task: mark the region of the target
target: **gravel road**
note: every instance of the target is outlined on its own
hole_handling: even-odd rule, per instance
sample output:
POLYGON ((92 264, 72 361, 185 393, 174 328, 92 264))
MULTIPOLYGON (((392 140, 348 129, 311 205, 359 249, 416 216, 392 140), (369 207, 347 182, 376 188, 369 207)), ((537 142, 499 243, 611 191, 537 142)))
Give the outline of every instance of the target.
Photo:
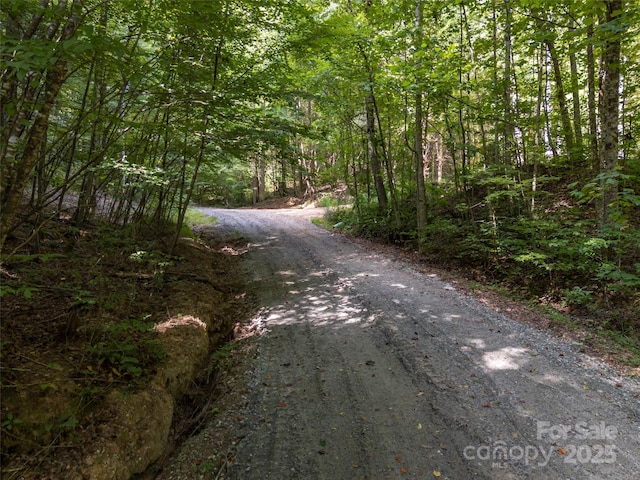
POLYGON ((315 209, 253 210, 200 209, 218 218, 217 232, 250 244, 244 259, 248 275, 262 309, 254 322, 264 329, 247 383, 247 405, 243 414, 243 436, 224 478, 265 480, 438 478, 443 479, 640 479, 640 380, 625 377, 549 334, 495 312, 432 275, 418 272, 410 265, 367 250, 342 237, 314 226, 309 219, 322 213, 315 209))

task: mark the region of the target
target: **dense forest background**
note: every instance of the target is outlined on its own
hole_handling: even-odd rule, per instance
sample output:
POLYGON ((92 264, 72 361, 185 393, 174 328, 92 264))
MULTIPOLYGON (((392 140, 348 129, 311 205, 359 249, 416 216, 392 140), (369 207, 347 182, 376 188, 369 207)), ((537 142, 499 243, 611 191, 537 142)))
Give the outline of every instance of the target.
MULTIPOLYGON (((445 264, 461 263, 478 277, 553 305, 599 313, 599 326, 632 338, 638 327, 640 272, 640 119, 640 13, 637 3, 626 0, 341 0, 337 1, 161 0, 2 0, 2 69, 0 75, 2 147, 0 248, 6 258, 41 254, 41 240, 53 222, 65 221, 79 236, 97 216, 117 229, 171 231, 176 245, 190 204, 246 206, 273 196, 300 196, 334 207, 329 224, 355 234, 397 243, 445 264)), ((3 294, 30 294, 29 285, 9 275, 3 282, 3 294)))

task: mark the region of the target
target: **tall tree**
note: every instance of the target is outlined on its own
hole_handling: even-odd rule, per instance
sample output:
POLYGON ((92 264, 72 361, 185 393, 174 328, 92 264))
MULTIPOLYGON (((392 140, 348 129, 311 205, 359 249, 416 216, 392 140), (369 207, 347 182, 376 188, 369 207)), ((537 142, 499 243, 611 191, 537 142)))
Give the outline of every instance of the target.
MULTIPOLYGON (((424 122, 423 113, 423 92, 422 83, 420 78, 415 78, 415 130, 414 147, 416 186, 416 212, 417 232, 420 240, 424 234, 427 220, 427 204, 425 186, 424 163, 424 147, 423 126, 424 122)), ((415 9, 415 37, 414 44, 416 59, 416 75, 420 75, 422 68, 422 64, 421 55, 424 48, 423 43, 423 15, 424 9, 422 0, 416 0, 415 9)))
POLYGON ((33 10, 23 10, 24 4, 15 1, 3 6, 7 16, 4 62, 5 66, 0 75, 0 102, 3 106, 2 132, 3 146, 0 161, 2 168, 0 175, 0 209, 2 213, 0 221, 0 251, 2 250, 18 208, 23 191, 36 164, 41 151, 51 112, 67 75, 69 42, 74 36, 82 20, 82 0, 72 0, 71 4, 61 0, 56 7, 43 0, 33 10), (37 54, 30 48, 38 45, 45 46, 36 50, 37 54))
POLYGON ((601 196, 598 205, 598 223, 601 228, 605 228, 610 221, 610 207, 616 200, 618 189, 618 183, 613 174, 618 166, 619 144, 620 106, 621 33, 626 30, 622 22, 624 11, 624 5, 623 0, 604 0, 605 12, 601 27, 606 33, 602 54, 600 73, 600 97, 599 106, 601 130, 600 170, 601 196))
MULTIPOLYGON (((380 159, 380 151, 382 139, 378 135, 376 98, 374 91, 376 85, 373 70, 373 66, 362 42, 358 42, 358 46, 367 74, 367 84, 365 100, 366 128, 368 143, 368 157, 379 207, 381 212, 386 212, 388 203, 386 190, 384 182, 382 163, 380 159)), ((373 0, 366 0, 365 13, 365 17, 367 17, 373 4, 373 0)))

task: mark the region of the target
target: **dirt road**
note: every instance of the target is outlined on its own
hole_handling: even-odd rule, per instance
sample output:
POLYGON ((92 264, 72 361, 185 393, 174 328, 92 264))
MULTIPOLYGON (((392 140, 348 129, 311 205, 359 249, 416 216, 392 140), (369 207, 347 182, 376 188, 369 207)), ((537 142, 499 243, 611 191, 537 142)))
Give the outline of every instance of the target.
POLYGON ((255 321, 265 329, 249 382, 248 406, 243 421, 245 435, 225 479, 358 479, 429 478, 452 479, 639 479, 640 471, 640 381, 623 377, 546 333, 492 311, 433 276, 417 272, 411 266, 368 251, 350 241, 314 226, 308 219, 318 211, 301 209, 277 210, 202 210, 218 218, 217 231, 250 244, 244 257, 247 271, 263 309, 255 321))

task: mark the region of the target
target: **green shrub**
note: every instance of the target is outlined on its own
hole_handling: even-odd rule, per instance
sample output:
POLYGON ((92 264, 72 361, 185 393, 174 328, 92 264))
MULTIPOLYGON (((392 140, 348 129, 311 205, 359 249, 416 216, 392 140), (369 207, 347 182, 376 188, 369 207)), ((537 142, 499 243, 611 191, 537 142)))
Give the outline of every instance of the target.
POLYGON ((568 305, 581 307, 593 305, 595 299, 592 291, 585 288, 578 286, 576 286, 569 290, 565 290, 564 295, 565 301, 568 305))
POLYGON ((85 373, 92 375, 105 374, 109 377, 123 377, 127 379, 134 379, 140 377, 144 370, 151 367, 163 359, 165 355, 161 345, 152 329, 154 323, 138 320, 130 320, 122 322, 116 322, 106 325, 92 340, 88 351, 91 360, 85 373))

